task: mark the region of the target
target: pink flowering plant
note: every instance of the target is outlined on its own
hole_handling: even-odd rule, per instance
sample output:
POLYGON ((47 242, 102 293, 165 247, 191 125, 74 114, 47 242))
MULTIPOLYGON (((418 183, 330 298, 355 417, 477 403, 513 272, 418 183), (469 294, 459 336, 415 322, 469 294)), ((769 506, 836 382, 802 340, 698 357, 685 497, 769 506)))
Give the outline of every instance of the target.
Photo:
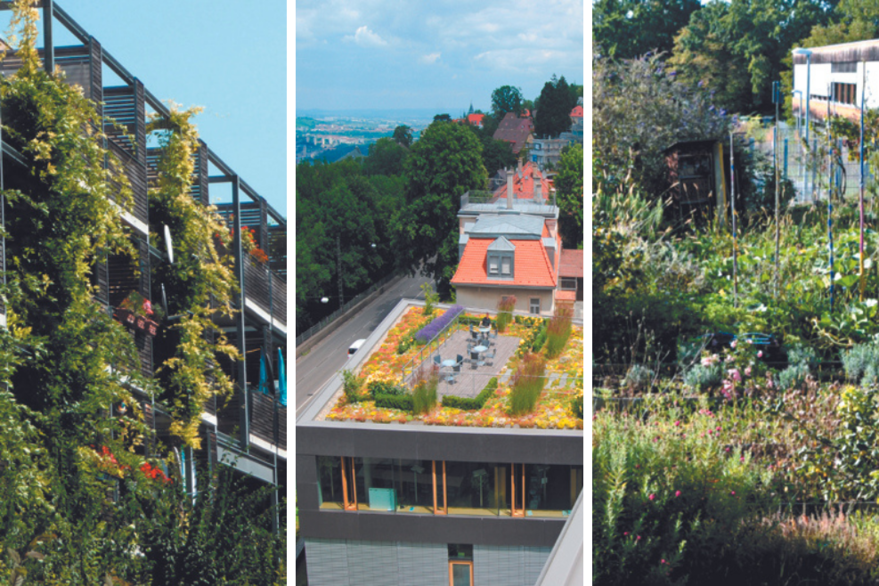
POLYGON ((727 431, 727 410, 718 413, 705 406, 693 411, 668 399, 659 399, 646 416, 602 410, 593 415, 593 576, 598 584, 625 584, 649 577, 650 584, 675 584, 686 576, 690 583, 705 583, 714 569, 708 560, 741 532, 744 523, 772 510, 777 505, 782 488, 777 477, 756 462, 732 441, 732 429, 727 431))

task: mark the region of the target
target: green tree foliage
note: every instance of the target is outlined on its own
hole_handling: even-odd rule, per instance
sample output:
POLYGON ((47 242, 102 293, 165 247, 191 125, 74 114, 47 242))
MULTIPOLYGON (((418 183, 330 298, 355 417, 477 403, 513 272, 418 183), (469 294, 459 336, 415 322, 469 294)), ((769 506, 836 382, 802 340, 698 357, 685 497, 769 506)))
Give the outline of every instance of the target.
POLYGON ((774 111, 771 101, 771 82, 778 80, 793 47, 801 39, 807 36, 812 27, 826 23, 830 17, 830 4, 813 0, 733 0, 729 2, 714 0, 691 16, 689 25, 675 38, 674 54, 670 61, 683 80, 694 85, 702 83, 716 91, 715 102, 731 111, 745 113, 774 111))
MULTIPOLYGON (((493 134, 496 129, 496 125, 491 130, 486 126, 480 129, 476 126, 471 125, 467 125, 480 141, 482 145, 482 161, 489 177, 495 175, 499 169, 515 166, 517 158, 513 153, 511 143, 494 139, 493 134)), ((486 116, 483 120, 493 120, 491 116, 486 116)))
POLYGON ((582 248, 583 242, 584 198, 584 183, 585 179, 583 165, 584 150, 578 142, 562 151, 555 182, 559 212, 559 228, 565 248, 582 248))
MULTIPOLYGON (((303 331, 321 316, 339 308, 339 262, 341 257, 343 294, 346 301, 394 270, 397 253, 393 236, 396 219, 404 205, 404 181, 400 175, 363 175, 375 168, 368 157, 363 168, 355 161, 303 163, 297 166, 297 255, 296 272, 297 294, 297 326, 303 331), (322 296, 333 300, 325 306, 320 303, 322 296)), ((381 139, 382 148, 405 150, 389 139, 381 139)))
POLYGON ((522 105, 523 99, 521 89, 513 86, 505 85, 494 90, 491 95, 492 111, 493 116, 498 122, 509 112, 513 112, 518 116, 522 111, 522 105))
POLYGON ((552 79, 544 85, 539 98, 539 108, 536 113, 534 119, 535 135, 552 138, 556 137, 562 132, 570 130, 572 124, 570 116, 571 111, 576 104, 576 100, 572 94, 564 76, 557 79, 554 74, 552 79))
POLYGON ((369 154, 363 162, 365 175, 401 175, 403 170, 403 164, 408 153, 407 149, 393 139, 384 137, 369 146, 369 154))
POLYGON ((627 175, 656 198, 668 188, 668 169, 663 151, 677 141, 727 137, 730 126, 730 119, 723 110, 712 104, 709 92, 676 81, 674 73, 667 69, 658 56, 624 62, 605 58, 593 60, 593 145, 604 169, 613 169, 613 172, 594 174, 594 180, 618 180, 627 175))
POLYGON ((639 57, 651 51, 659 53, 670 51, 674 43, 673 38, 689 21, 690 15, 699 10, 701 5, 699 0, 597 0, 593 5, 593 38, 603 55, 624 59, 639 57))
POLYGON ((434 116, 434 122, 449 122, 452 120, 449 114, 445 113, 441 114, 438 114, 434 116))
POLYGON ((412 129, 405 125, 400 125, 395 128, 393 135, 393 140, 404 147, 410 147, 413 141, 412 129))
POLYGON ((485 189, 488 176, 482 162, 482 145, 472 131, 464 126, 456 124, 433 123, 423 131, 421 138, 413 147, 404 167, 408 183, 406 193, 406 206, 397 224, 399 238, 398 253, 401 266, 415 272, 420 266, 423 274, 432 276, 437 283, 437 290, 443 298, 448 298, 450 291, 450 281, 458 261, 458 227, 457 216, 461 195, 471 189, 485 189))

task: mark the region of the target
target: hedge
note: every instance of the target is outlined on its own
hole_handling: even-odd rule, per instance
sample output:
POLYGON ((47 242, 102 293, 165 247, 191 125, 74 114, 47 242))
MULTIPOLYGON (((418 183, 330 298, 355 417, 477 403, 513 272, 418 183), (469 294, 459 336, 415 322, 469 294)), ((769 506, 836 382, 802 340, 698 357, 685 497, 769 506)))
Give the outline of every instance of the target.
POLYGON ((414 408, 412 395, 399 395, 377 394, 375 398, 375 407, 395 409, 411 412, 414 408))
POLYGON ((498 384, 497 378, 493 377, 479 394, 476 398, 459 397, 451 395, 445 395, 442 400, 442 406, 466 410, 477 410, 482 409, 487 400, 492 396, 497 388, 498 384))

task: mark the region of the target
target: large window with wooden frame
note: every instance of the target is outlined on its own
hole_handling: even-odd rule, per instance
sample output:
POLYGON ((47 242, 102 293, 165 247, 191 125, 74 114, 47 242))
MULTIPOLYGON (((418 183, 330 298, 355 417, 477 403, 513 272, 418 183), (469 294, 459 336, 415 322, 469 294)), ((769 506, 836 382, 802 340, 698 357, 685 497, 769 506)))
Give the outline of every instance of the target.
POLYGON ((843 104, 856 105, 856 84, 844 83, 834 83, 832 85, 832 101, 843 104))
POLYGON ((533 517, 567 517, 583 486, 583 466, 537 464, 440 461, 340 457, 317 457, 320 492, 320 508, 325 509, 415 514, 533 517))

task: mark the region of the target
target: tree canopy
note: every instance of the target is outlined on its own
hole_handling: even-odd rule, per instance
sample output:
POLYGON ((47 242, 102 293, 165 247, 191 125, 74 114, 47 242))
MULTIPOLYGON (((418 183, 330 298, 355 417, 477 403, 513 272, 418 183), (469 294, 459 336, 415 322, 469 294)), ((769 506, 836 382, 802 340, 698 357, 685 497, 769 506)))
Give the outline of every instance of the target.
POLYGON ((413 141, 412 130, 408 125, 400 125, 395 128, 393 135, 393 140, 404 147, 410 147, 413 141))
POLYGON ((674 37, 680 29, 687 25, 691 15, 701 7, 700 0, 597 0, 593 5, 593 35, 594 41, 605 55, 621 59, 639 57, 649 52, 666 52, 671 50, 674 44, 674 37))
POLYGON ((561 132, 569 131, 571 124, 570 112, 576 104, 575 94, 570 91, 570 87, 563 76, 557 79, 554 74, 552 79, 545 83, 539 98, 539 107, 534 117, 535 134, 542 137, 556 138, 561 132))
POLYGON ((397 226, 400 237, 398 250, 401 266, 413 271, 421 267, 422 274, 429 275, 437 282, 437 290, 444 297, 449 297, 450 281, 458 260, 458 227, 457 216, 461 196, 469 189, 485 189, 487 181, 487 174, 482 162, 482 145, 475 134, 464 125, 435 123, 423 131, 421 138, 413 147, 405 165, 405 174, 407 181, 406 204, 397 226))
POLYGON ((557 202, 559 209, 559 227, 565 248, 581 248, 583 244, 584 198, 584 183, 585 179, 583 164, 584 151, 581 144, 575 143, 562 151, 554 183, 556 188, 557 202))
POLYGON ((522 111, 523 98, 520 88, 504 85, 494 90, 491 95, 492 109, 492 114, 498 122, 509 112, 513 112, 518 116, 522 111))

